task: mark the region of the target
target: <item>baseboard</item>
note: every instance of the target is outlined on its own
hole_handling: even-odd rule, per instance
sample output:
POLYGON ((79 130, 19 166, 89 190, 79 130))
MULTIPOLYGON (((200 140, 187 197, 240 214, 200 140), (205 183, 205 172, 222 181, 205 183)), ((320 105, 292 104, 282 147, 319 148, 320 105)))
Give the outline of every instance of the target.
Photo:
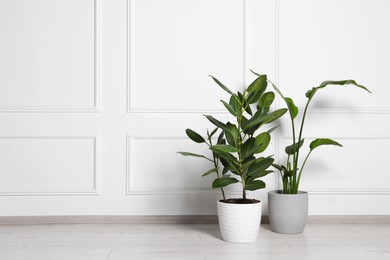
MULTIPOLYGON (((218 219, 216 215, 173 215, 151 216, 107 216, 95 215, 93 216, 0 216, 0 224, 63 224, 214 224, 218 223, 218 219)), ((361 224, 365 223, 370 224, 390 224, 390 215, 344 215, 340 216, 330 215, 328 216, 309 216, 307 222, 310 224, 361 224)), ((269 223, 268 216, 262 216, 262 223, 266 224, 269 223)))

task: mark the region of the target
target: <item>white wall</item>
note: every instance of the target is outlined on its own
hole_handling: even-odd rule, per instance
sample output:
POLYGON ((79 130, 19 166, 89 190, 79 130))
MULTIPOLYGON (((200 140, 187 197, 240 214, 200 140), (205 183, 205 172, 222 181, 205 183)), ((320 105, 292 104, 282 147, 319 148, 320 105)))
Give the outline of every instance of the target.
MULTIPOLYGON (((303 177, 302 188, 310 192, 310 215, 345 214, 370 215, 390 213, 390 179, 386 165, 390 140, 390 107, 387 101, 390 91, 386 84, 390 55, 390 36, 388 32, 390 2, 385 0, 278 0, 94 0, 0 0, 0 215, 157 215, 216 214, 215 202, 220 192, 210 190, 211 177, 200 178, 200 174, 210 166, 203 161, 179 156, 176 152, 182 150, 201 152, 206 149, 187 140, 184 131, 187 126, 202 133, 209 125, 202 115, 208 113, 225 120, 229 117, 218 100, 227 96, 207 77, 211 73, 233 89, 239 90, 253 79, 249 69, 268 74, 288 96, 293 97, 301 107, 304 102, 304 92, 324 80, 352 78, 374 91, 371 95, 357 89, 327 89, 318 94, 309 114, 305 132, 308 140, 318 137, 334 138, 343 143, 345 148, 324 148, 314 153, 303 177)), ((284 147, 290 137, 287 125, 277 133, 268 151, 281 161, 284 147)), ((266 176, 267 188, 251 195, 266 201, 266 192, 279 186, 277 175, 266 176)), ((239 191, 233 188, 228 192, 235 196, 239 191)), ((283 106, 280 99, 275 108, 283 106)))

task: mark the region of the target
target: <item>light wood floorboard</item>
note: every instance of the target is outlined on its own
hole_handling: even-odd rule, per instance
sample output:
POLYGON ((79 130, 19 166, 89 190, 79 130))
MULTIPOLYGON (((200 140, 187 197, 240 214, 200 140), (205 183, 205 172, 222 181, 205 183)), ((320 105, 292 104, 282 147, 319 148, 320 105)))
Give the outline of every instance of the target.
POLYGON ((0 225, 0 259, 135 259, 153 259, 216 260, 229 260, 238 259, 242 260, 263 259, 293 260, 304 259, 336 260, 390 259, 390 224, 331 224, 308 224, 303 234, 291 235, 278 234, 271 231, 268 225, 262 224, 258 239, 255 243, 247 244, 233 244, 222 241, 218 226, 214 224, 61 224, 39 225, 0 225))

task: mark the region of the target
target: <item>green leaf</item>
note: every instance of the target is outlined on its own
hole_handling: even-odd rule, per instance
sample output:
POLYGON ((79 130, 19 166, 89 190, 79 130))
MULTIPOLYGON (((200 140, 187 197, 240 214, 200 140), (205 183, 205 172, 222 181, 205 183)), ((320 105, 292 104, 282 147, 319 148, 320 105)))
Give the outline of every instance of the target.
POLYGON ((313 98, 314 95, 317 91, 318 90, 323 88, 329 85, 342 85, 340 86, 347 85, 353 85, 357 87, 365 90, 370 93, 372 92, 369 90, 364 86, 357 83, 353 80, 342 80, 340 81, 325 81, 320 84, 320 86, 312 88, 312 89, 306 92, 306 97, 310 99, 313 98))
POLYGON ((255 91, 260 91, 264 92, 267 86, 267 75, 261 75, 249 85, 247 89, 249 93, 250 92, 255 91))
POLYGON ((218 144, 216 145, 214 145, 211 149, 214 151, 218 151, 227 153, 238 152, 239 150, 237 148, 230 145, 226 145, 218 144))
POLYGON ((258 135, 255 140, 257 145, 261 145, 261 147, 254 153, 260 153, 264 151, 268 146, 270 142, 271 138, 270 134, 267 132, 263 132, 258 135))
POLYGON ((269 157, 265 158, 261 157, 257 159, 248 167, 247 176, 249 177, 253 176, 260 172, 262 172, 266 170, 271 166, 274 161, 274 159, 269 157))
POLYGON ((226 125, 213 117, 214 116, 209 115, 205 115, 208 120, 213 124, 218 127, 224 130, 226 130, 226 125))
POLYGON ((279 109, 274 111, 267 115, 263 122, 265 124, 267 124, 273 122, 278 119, 282 116, 287 112, 287 109, 283 108, 281 109, 279 109))
POLYGON ((186 131, 185 131, 188 137, 193 141, 197 143, 204 143, 205 141, 205 139, 200 135, 194 131, 190 129, 186 129, 186 131))
POLYGON ((237 117, 237 113, 235 109, 236 108, 234 108, 226 102, 222 100, 221 101, 225 107, 233 116, 237 117))
POLYGON ((238 96, 235 94, 234 94, 230 97, 229 101, 229 105, 236 111, 239 111, 241 107, 241 102, 239 96, 238 96))
POLYGON ((222 178, 218 178, 213 181, 212 186, 214 188, 221 188, 229 185, 235 183, 240 182, 236 179, 234 178, 230 178, 220 177, 222 178))
POLYGON ((250 92, 249 93, 246 99, 246 104, 253 104, 259 101, 262 96, 263 92, 262 90, 258 91, 254 91, 250 92))
POLYGON ((202 174, 202 178, 203 177, 215 172, 216 174, 217 170, 216 168, 213 168, 208 171, 202 174))
POLYGON ((264 112, 268 112, 270 107, 274 101, 275 95, 273 92, 267 92, 263 94, 259 101, 257 105, 257 109, 259 110, 263 110, 264 112))
POLYGON ((295 143, 295 145, 293 144, 290 145, 285 148, 285 152, 289 155, 295 154, 302 146, 304 142, 304 139, 302 139, 299 143, 295 143))
POLYGON ((227 130, 225 130, 225 135, 228 143, 233 146, 236 147, 238 146, 238 140, 239 132, 236 126, 237 125, 231 124, 229 121, 226 125, 227 130))
POLYGON ((296 106, 291 98, 287 97, 285 98, 284 99, 288 107, 290 114, 293 119, 298 115, 298 111, 299 111, 297 106, 296 106))
POLYGON ((241 155, 243 159, 245 159, 252 156, 255 152, 257 150, 256 147, 256 142, 255 138, 250 138, 244 142, 241 147, 241 155))
POLYGON ((227 92, 232 95, 234 93, 229 89, 217 79, 214 77, 210 75, 209 75, 219 86, 227 92))
POLYGON ((248 180, 252 181, 258 178, 264 177, 265 176, 273 172, 272 170, 264 170, 266 171, 259 172, 250 176, 248 179, 248 180))
POLYGON ((210 138, 217 132, 218 128, 216 128, 211 132, 212 133, 207 136, 210 138))
POLYGON ((271 128, 266 132, 271 133, 273 132, 273 131, 279 127, 279 125, 278 125, 276 126, 275 126, 271 128))
POLYGON ((325 138, 320 138, 313 140, 310 144, 310 149, 311 151, 320 146, 325 145, 333 145, 342 147, 343 146, 339 143, 331 139, 325 138))
POLYGON ((252 191, 265 188, 266 186, 266 185, 263 181, 259 180, 253 180, 255 181, 251 181, 247 183, 246 182, 245 189, 245 190, 249 190, 252 191))
POLYGON ((188 156, 197 157, 204 158, 209 160, 211 160, 203 155, 193 153, 187 152, 177 152, 180 154, 184 156, 188 156))

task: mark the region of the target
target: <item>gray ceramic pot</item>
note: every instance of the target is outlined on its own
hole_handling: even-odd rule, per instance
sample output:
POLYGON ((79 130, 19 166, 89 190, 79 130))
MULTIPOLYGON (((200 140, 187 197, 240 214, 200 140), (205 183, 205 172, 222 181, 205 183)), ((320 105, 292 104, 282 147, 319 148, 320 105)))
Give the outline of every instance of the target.
POLYGON ((305 227, 307 219, 308 211, 308 193, 303 191, 299 191, 298 194, 284 194, 279 190, 268 192, 268 209, 270 225, 272 230, 279 233, 293 234, 296 233, 302 233, 305 227))

